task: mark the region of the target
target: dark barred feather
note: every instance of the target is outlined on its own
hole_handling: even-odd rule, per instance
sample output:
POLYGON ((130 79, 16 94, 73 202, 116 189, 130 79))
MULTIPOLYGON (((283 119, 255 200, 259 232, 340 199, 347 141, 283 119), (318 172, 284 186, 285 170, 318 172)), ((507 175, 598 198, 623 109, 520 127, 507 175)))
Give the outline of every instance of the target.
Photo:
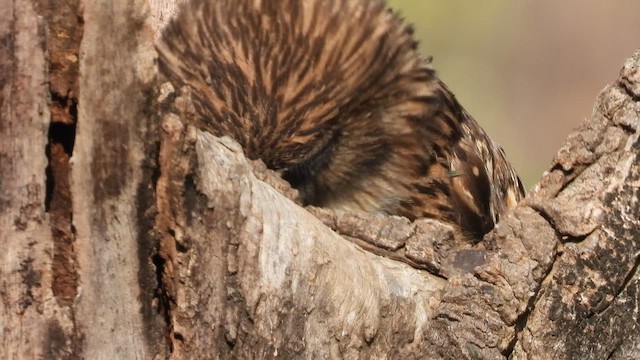
POLYGON ((462 108, 453 95, 438 79, 426 60, 417 53, 411 30, 379 0, 192 0, 185 5, 178 17, 167 26, 158 45, 161 70, 177 87, 189 86, 198 116, 196 126, 220 136, 229 135, 241 144, 248 157, 261 159, 299 190, 305 203, 346 211, 382 212, 414 218, 431 217, 456 225, 462 235, 477 239, 492 228, 503 213, 514 206, 524 193, 515 171, 506 160, 503 152, 462 108))

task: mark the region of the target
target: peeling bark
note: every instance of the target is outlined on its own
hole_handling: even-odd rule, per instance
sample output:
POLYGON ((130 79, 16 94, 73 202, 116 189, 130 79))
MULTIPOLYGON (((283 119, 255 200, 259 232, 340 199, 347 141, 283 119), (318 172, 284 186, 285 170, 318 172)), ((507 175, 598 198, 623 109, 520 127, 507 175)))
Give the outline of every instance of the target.
POLYGON ((47 1, 0 0, 4 12, 0 12, 0 173, 0 238, 5 250, 0 256, 0 357, 9 359, 56 358, 377 358, 552 358, 617 359, 640 358, 638 317, 640 246, 640 51, 626 62, 619 78, 598 96, 592 117, 573 133, 557 154, 549 171, 522 204, 479 244, 456 243, 448 226, 427 219, 411 222, 403 218, 366 214, 337 215, 325 209, 299 207, 295 191, 260 162, 245 159, 239 146, 228 138, 216 138, 190 125, 190 97, 156 76, 153 41, 174 1, 133 2, 113 1, 70 2, 69 12, 55 13, 47 1), (73 35, 60 42, 55 35, 61 32, 73 35))

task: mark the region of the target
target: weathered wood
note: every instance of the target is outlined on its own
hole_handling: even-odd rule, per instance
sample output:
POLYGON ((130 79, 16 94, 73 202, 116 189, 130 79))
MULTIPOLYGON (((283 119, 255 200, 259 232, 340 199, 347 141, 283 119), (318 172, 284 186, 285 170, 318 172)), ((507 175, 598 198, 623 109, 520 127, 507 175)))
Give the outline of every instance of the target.
POLYGON ((46 24, 40 20, 32 2, 24 0, 12 1, 1 0, 0 17, 0 96, 0 240, 3 250, 0 255, 0 356, 6 359, 34 359, 46 357, 64 357, 71 353, 77 345, 67 341, 74 332, 73 311, 61 304, 53 289, 56 274, 52 271, 56 246, 45 205, 47 194, 47 179, 45 173, 48 163, 46 152, 50 114, 48 96, 44 31, 46 24))
POLYGON ((155 76, 153 39, 164 20, 155 4, 169 4, 155 0, 150 9, 143 1, 99 0, 84 3, 78 71, 73 70, 73 46, 54 49, 46 39, 61 17, 53 17, 41 3, 1 0, 0 27, 0 173, 0 241, 5 250, 0 257, 0 357, 10 359, 55 358, 172 358, 176 359, 239 358, 526 358, 640 358, 638 324, 640 144, 640 52, 627 62, 618 80, 601 92, 592 115, 559 151, 551 168, 525 202, 477 245, 453 242, 449 227, 426 219, 412 223, 403 218, 356 214, 337 215, 321 209, 299 207, 293 190, 259 162, 246 160, 237 144, 226 138, 218 139, 191 126, 189 98, 155 76), (66 66, 54 89, 49 83, 53 58, 66 66), (61 141, 53 124, 63 124, 72 141, 61 141), (69 88, 68 98, 47 95, 69 88))
POLYGON ((513 358, 535 358, 542 354, 545 358, 564 359, 576 358, 587 359, 622 358, 627 359, 640 357, 637 341, 639 334, 640 250, 640 51, 625 63, 617 81, 602 92, 597 100, 592 118, 571 135, 554 160, 552 167, 525 203, 540 212, 554 228, 562 240, 554 255, 554 263, 530 307, 529 314, 523 319, 524 325, 518 336, 513 358))
POLYGON ((147 359, 165 351, 163 316, 157 309, 155 268, 152 264, 156 241, 151 230, 155 205, 153 169, 147 164, 155 162, 157 155, 157 128, 147 108, 148 87, 154 76, 152 34, 145 25, 147 7, 144 1, 109 1, 86 1, 83 14, 85 23, 80 62, 80 90, 77 131, 72 163, 73 218, 76 231, 76 249, 81 286, 74 307, 77 325, 83 336, 82 358, 147 359))

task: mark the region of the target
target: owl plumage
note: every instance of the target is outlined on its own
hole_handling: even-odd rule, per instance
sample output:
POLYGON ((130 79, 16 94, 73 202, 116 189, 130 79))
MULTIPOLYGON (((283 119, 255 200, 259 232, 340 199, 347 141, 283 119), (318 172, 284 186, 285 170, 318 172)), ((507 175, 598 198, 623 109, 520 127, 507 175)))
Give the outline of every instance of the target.
POLYGON ((344 211, 362 211, 400 215, 410 218, 433 218, 453 225, 460 235, 470 240, 478 240, 498 222, 501 216, 523 198, 524 190, 513 167, 506 160, 503 150, 491 140, 476 122, 460 105, 453 94, 437 77, 428 60, 418 54, 411 29, 380 0, 190 0, 165 29, 157 46, 161 70, 178 88, 189 86, 197 115, 196 126, 219 136, 228 135, 240 143, 249 159, 259 158, 298 189, 304 203, 344 211))

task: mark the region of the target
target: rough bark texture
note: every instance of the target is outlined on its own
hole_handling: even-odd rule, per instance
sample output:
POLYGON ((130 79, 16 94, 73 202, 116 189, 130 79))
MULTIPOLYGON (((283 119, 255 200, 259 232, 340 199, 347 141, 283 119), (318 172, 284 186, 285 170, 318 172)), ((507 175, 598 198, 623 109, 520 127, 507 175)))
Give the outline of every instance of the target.
POLYGON ((4 359, 63 358, 111 359, 150 358, 198 359, 215 358, 554 358, 617 359, 640 358, 639 308, 640 218, 640 51, 627 61, 618 80, 601 92, 592 117, 568 138, 545 176, 520 207, 477 245, 456 243, 449 228, 437 222, 360 214, 335 215, 327 210, 297 206, 295 191, 260 163, 246 160, 237 144, 228 139, 219 139, 188 125, 191 112, 188 94, 177 98, 174 88, 156 77, 152 39, 167 17, 159 15, 171 2, 154 1, 150 12, 143 1, 69 1, 64 11, 53 11, 52 1, 0 0, 0 33, 0 241, 5 251, 0 255, 0 357, 4 359))
POLYGON ((640 224, 640 51, 625 63, 617 82, 602 91, 597 100, 592 118, 571 135, 555 157, 552 168, 524 203, 539 212, 561 237, 561 242, 555 252, 553 265, 531 305, 514 351, 514 358, 526 358, 541 354, 553 358, 569 358, 578 354, 580 358, 595 359, 612 358, 619 359, 640 358, 638 318, 639 302, 640 224))
POLYGON ((144 24, 147 8, 145 2, 113 1, 93 1, 81 5, 76 1, 3 1, 1 5, 0 38, 1 137, 0 148, 0 240, 5 250, 1 256, 0 356, 4 359, 73 358, 149 358, 164 351, 165 322, 154 302, 156 283, 155 268, 151 262, 156 250, 153 234, 146 232, 152 228, 153 212, 152 168, 144 165, 155 161, 153 149, 157 135, 152 117, 144 114, 148 109, 145 94, 154 76, 152 34, 144 24))
POLYGON ((47 100, 47 78, 43 37, 44 26, 30 1, 4 1, 0 1, 0 8, 9 10, 0 12, 0 138, 0 240, 3 250, 0 254, 0 352, 3 358, 39 358, 47 356, 64 356, 70 353, 72 345, 67 342, 67 336, 74 336, 73 312, 58 301, 52 286, 55 281, 53 269, 56 244, 45 208, 47 158, 45 151, 47 144, 47 131, 51 114, 47 100))
POLYGON ((156 154, 157 127, 148 112, 146 93, 153 77, 151 33, 145 26, 147 6, 146 1, 118 1, 91 1, 83 3, 85 28, 80 50, 80 90, 77 131, 72 163, 73 218, 76 231, 76 249, 81 287, 73 308, 84 340, 81 356, 88 359, 107 358, 150 358, 158 351, 163 351, 164 322, 158 316, 155 294, 156 275, 152 262, 155 249, 155 237, 151 231, 154 207, 153 193, 154 169, 147 164, 155 162, 156 154))

